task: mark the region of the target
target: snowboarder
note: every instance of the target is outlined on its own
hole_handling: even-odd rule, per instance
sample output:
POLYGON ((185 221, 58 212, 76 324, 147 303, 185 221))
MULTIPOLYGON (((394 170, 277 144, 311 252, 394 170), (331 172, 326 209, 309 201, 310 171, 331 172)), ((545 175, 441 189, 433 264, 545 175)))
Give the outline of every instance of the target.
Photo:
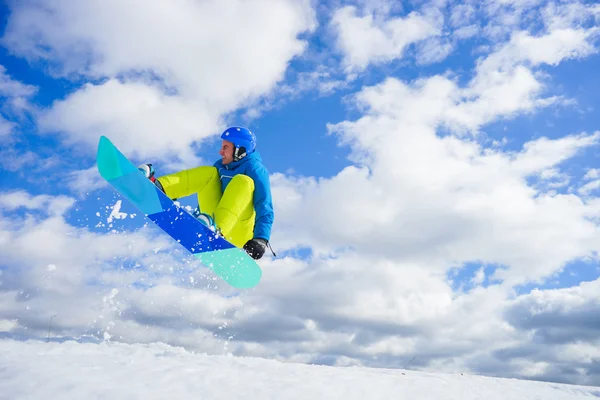
POLYGON ((152 164, 143 164, 138 168, 150 179, 172 200, 196 193, 198 197, 198 206, 194 214, 201 222, 215 230, 237 247, 242 247, 253 259, 260 259, 268 246, 274 217, 270 186, 269 175, 256 148, 256 137, 248 128, 234 126, 226 129, 221 136, 222 142, 220 151, 221 159, 215 162, 213 166, 202 166, 155 178, 152 164))

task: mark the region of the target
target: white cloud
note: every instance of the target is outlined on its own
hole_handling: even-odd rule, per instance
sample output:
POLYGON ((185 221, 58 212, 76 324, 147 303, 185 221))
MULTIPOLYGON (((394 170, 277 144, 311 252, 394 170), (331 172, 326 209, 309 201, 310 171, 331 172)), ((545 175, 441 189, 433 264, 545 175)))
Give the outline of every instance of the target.
MULTIPOLYGON (((26 266, 36 265, 45 270, 49 262, 58 265, 79 265, 80 269, 100 258, 109 260, 116 256, 130 254, 134 256, 141 254, 147 245, 142 234, 133 234, 139 242, 136 247, 129 246, 117 236, 108 234, 95 234, 83 229, 78 229, 68 224, 65 219, 65 215, 75 203, 75 199, 67 196, 38 195, 34 196, 23 190, 19 190, 0 195, 0 209, 2 220, 1 226, 3 230, 2 258, 8 262, 26 266)), ((166 239, 157 241, 155 245, 167 243, 166 239)))
POLYGON ((296 34, 312 28, 314 15, 306 2, 296 2, 261 0, 250 2, 241 1, 192 3, 180 0, 166 4, 156 1, 141 9, 135 1, 93 1, 74 5, 62 0, 56 0, 45 4, 34 2, 15 7, 3 41, 18 53, 30 58, 43 57, 57 62, 65 73, 84 73, 99 77, 112 77, 127 72, 142 71, 153 72, 184 94, 212 93, 213 101, 234 95, 228 89, 240 84, 244 93, 259 85, 268 87, 289 58, 302 50, 304 44, 296 38, 296 34), (274 18, 262 18, 268 9, 274 18), (250 60, 261 59, 260 66, 250 60), (265 38, 269 38, 269 47, 265 46, 265 38))
POLYGON ((16 124, 7 120, 1 116, 0 117, 0 137, 5 136, 7 136, 12 133, 16 126, 16 124))
POLYGON ((485 2, 482 6, 485 18, 489 20, 483 31, 484 35, 492 41, 497 42, 504 40, 512 32, 524 25, 530 26, 539 21, 534 9, 545 1, 543 0, 503 0, 501 1, 491 1, 485 2))
MULTIPOLYGON (((531 32, 547 33, 564 29, 570 29, 587 25, 594 25, 594 20, 600 13, 600 7, 593 4, 585 4, 579 1, 565 2, 559 2, 540 0, 512 0, 508 1, 497 1, 484 3, 481 8, 488 22, 483 28, 483 35, 496 44, 510 38, 516 31, 524 29, 531 32)), ((542 53, 547 52, 543 49, 539 48, 535 50, 542 53)), ((559 43, 562 38, 556 37, 559 43)), ((550 49, 556 47, 551 44, 550 49)), ((593 35, 597 35, 592 29, 593 35)))
POLYGON ((66 180, 69 188, 74 192, 81 196, 93 191, 106 187, 107 183, 99 174, 97 166, 94 166, 84 170, 73 171, 68 174, 66 180))
MULTIPOLYGON (((585 57, 596 51, 590 40, 596 34, 596 29, 580 29, 566 28, 564 29, 556 29, 543 36, 535 37, 525 32, 518 32, 513 35, 510 42, 501 52, 497 53, 495 58, 491 58, 486 61, 492 65, 496 63, 506 64, 523 60, 529 61, 533 65, 546 64, 551 65, 555 65, 564 60, 585 57)), ((495 64, 493 68, 498 68, 495 64)))
POLYGON ((571 28, 552 31, 545 35, 534 37, 526 32, 518 32, 511 36, 511 40, 486 57, 479 60, 476 69, 476 76, 461 94, 467 98, 475 98, 470 102, 464 102, 447 111, 451 127, 463 126, 469 129, 474 129, 499 115, 511 116, 516 113, 528 112, 540 107, 544 107, 564 100, 557 97, 539 98, 545 86, 527 66, 535 67, 541 64, 555 65, 567 59, 584 57, 589 55, 595 50, 590 41, 595 29, 576 29, 571 28))
MULTIPOLYGON (((528 185, 526 177, 553 168, 559 170, 562 163, 576 155, 578 151, 598 144, 600 134, 579 134, 553 140, 542 138, 528 142, 517 153, 506 153, 498 149, 486 148, 469 139, 462 140, 454 136, 438 137, 434 128, 442 124, 449 111, 463 106, 456 85, 445 78, 433 77, 408 86, 394 79, 364 90, 356 97, 366 114, 356 121, 346 121, 332 126, 331 130, 352 147, 354 160, 365 168, 349 167, 331 179, 312 180, 274 179, 275 193, 282 200, 276 211, 286 223, 278 226, 283 241, 296 241, 326 254, 337 249, 352 248, 359 252, 401 260, 418 259, 420 264, 433 271, 445 271, 450 263, 480 260, 506 266, 493 275, 511 285, 546 278, 558 271, 569 261, 587 256, 600 249, 600 238, 595 225, 586 218, 590 210, 582 200, 572 195, 558 195, 536 190, 528 185)), ((471 115, 478 123, 489 122, 507 112, 500 107, 481 111, 481 118, 473 111, 471 115)))
POLYGON ((599 344, 597 334, 598 326, 594 317, 598 312, 599 307, 598 290, 600 280, 595 280, 572 287, 552 290, 534 290, 529 294, 517 297, 507 309, 507 321, 529 338, 514 349, 516 353, 529 346, 527 359, 528 363, 537 363, 550 362, 552 367, 549 372, 538 373, 537 376, 545 376, 550 380, 556 379, 562 375, 565 379, 591 382, 590 378, 594 373, 598 355, 596 350, 599 344), (544 348, 551 347, 553 351, 549 358, 544 348))
POLYGON ((578 189, 578 191, 581 195, 586 196, 595 191, 599 189, 600 189, 600 180, 594 180, 587 183, 578 189))
POLYGON ((485 271, 483 267, 482 267, 478 269, 473 277, 472 276, 471 283, 475 285, 480 285, 484 282, 485 278, 485 271))
POLYGON ((25 84, 21 82, 12 79, 6 72, 6 68, 2 65, 0 65, 0 96, 4 97, 17 98, 26 98, 31 96, 36 93, 37 89, 34 86, 25 84))
MULTIPOLYGON (((439 91, 439 95, 426 97, 428 102, 435 97, 435 102, 429 104, 429 109, 420 106, 418 114, 408 117, 417 121, 427 113, 443 119, 449 127, 458 131, 464 130, 475 131, 481 126, 500 116, 511 117, 518 113, 531 112, 536 109, 569 101, 556 96, 540 97, 546 88, 542 76, 538 75, 531 68, 541 65, 555 65, 570 58, 583 58, 595 52, 593 42, 595 35, 595 28, 562 27, 535 37, 525 31, 516 31, 508 42, 500 44, 496 50, 478 61, 475 71, 475 76, 465 88, 458 89, 455 83, 440 77, 431 78, 428 82, 439 91), (436 110, 440 107, 445 109, 444 115, 432 110, 436 110), (453 107, 446 106, 455 103, 453 107)), ((434 37, 417 43, 417 61, 424 63, 435 62, 447 56, 454 46, 452 42, 440 42, 441 39, 434 37)), ((355 8, 345 8, 338 11, 335 21, 358 21, 369 26, 374 24, 372 16, 358 18, 354 16, 355 8)), ((377 46, 356 46, 366 53, 357 57, 364 60, 353 64, 365 66, 371 58, 371 51, 376 51, 377 46)), ((361 30, 347 28, 354 35, 360 35, 361 30)), ((363 43, 357 39, 347 39, 348 43, 363 43)), ((391 109, 397 110, 397 102, 391 102, 391 109)), ((384 37, 379 30, 373 28, 378 37, 384 37)), ((344 41, 344 34, 340 33, 340 41, 344 41)), ((400 57, 396 53, 392 58, 400 57)))
POLYGON ((457 28, 461 28, 469 26, 473 23, 476 14, 476 10, 474 6, 470 4, 457 4, 452 7, 451 12, 449 19, 449 24, 453 27, 457 28))
POLYGON ((6 73, 6 68, 0 64, 0 98, 1 102, 0 117, 0 137, 5 141, 9 140, 8 136, 12 134, 20 125, 16 122, 23 117, 25 113, 35 110, 29 102, 29 99, 37 92, 37 88, 31 85, 28 85, 13 79, 6 73))
MULTIPOLYGON (((154 302, 165 296, 165 304, 170 300, 173 314, 181 316, 183 304, 189 302, 190 308, 184 310, 192 320, 199 317, 197 305, 201 301, 205 308, 202 323, 205 328, 214 326, 219 319, 212 314, 221 307, 232 307, 239 301, 234 297, 227 301, 219 291, 206 289, 215 277, 193 262, 192 258, 164 235, 157 235, 158 229, 146 228, 133 232, 116 233, 122 230, 117 221, 113 221, 111 232, 91 232, 87 229, 75 228, 67 223, 64 215, 74 203, 74 199, 65 196, 33 195, 20 191, 0 195, 0 257, 8 268, 3 269, 0 285, 0 320, 16 321, 16 324, 5 325, 11 334, 27 334, 45 338, 49 319, 54 314, 53 331, 65 336, 79 337, 84 334, 100 337, 112 336, 126 340, 144 340, 153 336, 159 340, 168 340, 169 328, 149 335, 143 313, 147 318, 168 317, 154 302), (185 273, 196 282, 193 286, 181 279, 185 273), (144 287, 161 287, 155 290, 145 290, 144 287), (154 310, 159 314, 153 314, 145 310, 154 310), (161 293, 155 298, 151 296, 155 293, 161 293)), ((199 326, 194 334, 179 336, 182 343, 192 344, 194 335, 205 329, 199 326)), ((214 351, 218 344, 216 339, 204 348, 214 351)))
MULTIPOLYGON (((596 27, 583 28, 582 22, 600 14, 599 8, 576 3, 558 5, 552 2, 540 9, 535 9, 543 2, 539 0, 491 2, 483 4, 469 4, 453 5, 449 15, 444 16, 445 2, 429 4, 402 17, 395 16, 388 10, 377 7, 364 7, 360 10, 353 6, 342 7, 334 13, 330 23, 337 35, 337 45, 344 57, 344 67, 348 73, 362 71, 370 65, 380 64, 405 57, 406 47, 416 44, 416 59, 418 64, 428 64, 441 61, 453 51, 459 40, 470 38, 482 31, 494 43, 504 44, 505 39, 509 39, 509 44, 503 53, 499 53, 496 57, 506 57, 516 61, 521 57, 536 65, 540 63, 553 64, 569 58, 583 57, 596 50, 592 43, 599 35, 596 27), (479 27, 477 19, 483 13, 489 21, 485 26, 479 27), (444 39, 445 30, 450 28, 452 40, 444 39), (545 30, 535 34, 531 33, 539 30, 540 19, 545 25, 545 30)), ((504 64, 506 60, 499 60, 504 64)))
POLYGON ((302 72, 298 74, 298 80, 292 87, 282 89, 282 94, 290 93, 295 94, 299 94, 316 88, 320 95, 324 96, 332 94, 335 90, 346 87, 347 83, 345 80, 335 79, 334 74, 336 72, 323 66, 319 66, 315 71, 309 72, 302 72))
POLYGON ((473 37, 478 34, 480 29, 478 26, 474 25, 468 25, 470 26, 465 26, 458 29, 453 32, 453 36, 457 38, 458 39, 467 39, 473 37))
POLYGON ((586 180, 590 180, 600 178, 600 169, 596 168, 590 168, 586 173, 583 179, 586 180))
POLYGON ((46 211, 50 215, 61 215, 74 204, 74 199, 64 196, 56 196, 56 197, 45 195, 33 196, 22 190, 0 194, 0 209, 12 211, 22 208, 33 210, 41 210, 46 211))
POLYGON ((539 177, 540 181, 539 185, 547 185, 548 188, 557 189, 562 187, 566 187, 571 181, 571 177, 566 173, 562 172, 557 168, 549 168, 543 170, 539 173, 539 177))
POLYGON ((17 320, 11 320, 1 319, 0 322, 0 332, 7 332, 15 328, 19 324, 15 321, 17 320))
POLYGON ((211 128, 216 127, 218 116, 209 114, 200 104, 183 100, 180 96, 165 95, 160 89, 138 83, 122 83, 115 80, 110 80, 101 85, 88 84, 64 100, 55 102, 52 108, 40 116, 40 124, 43 129, 50 132, 61 131, 67 133, 67 143, 74 145, 82 142, 91 149, 95 147, 100 136, 105 135, 112 139, 119 148, 131 156, 160 157, 178 155, 183 159, 190 160, 194 158, 193 152, 187 145, 194 141, 199 141, 215 133, 211 128))
POLYGON ((433 38, 420 43, 417 47, 416 54, 416 60, 417 64, 432 64, 443 60, 453 51, 455 46, 447 40, 445 41, 438 38, 433 38))
POLYGON ((137 151, 145 155, 158 155, 162 149, 190 158, 188 145, 217 132, 223 124, 221 117, 271 91, 282 78, 290 60, 304 51, 306 43, 297 36, 315 28, 314 14, 308 2, 260 0, 254 1, 220 1, 192 2, 180 0, 167 4, 156 1, 141 8, 136 1, 93 1, 73 4, 62 0, 43 3, 15 3, 3 38, 4 44, 14 52, 30 60, 45 59, 52 61, 55 73, 68 75, 77 74, 92 78, 106 78, 95 84, 87 84, 63 101, 59 101, 42 119, 42 125, 46 130, 63 129, 71 142, 80 141, 90 144, 101 133, 112 134, 127 152, 137 151))
POLYGON ((546 138, 542 138, 526 143, 522 153, 515 157, 513 166, 520 172, 525 175, 536 173, 558 164, 567 159, 571 158, 580 150, 600 143, 600 131, 590 135, 585 134, 565 136, 559 139, 551 140, 546 138))
POLYGON ((549 180, 562 177, 561 176, 561 174, 558 169, 554 168, 549 168, 551 169, 546 169, 541 172, 540 174, 540 178, 547 180, 549 180))
POLYGON ((403 56, 405 49, 409 45, 439 34, 439 28, 431 17, 413 11, 404 18, 400 17, 381 20, 377 15, 367 14, 363 16, 357 16, 357 9, 352 6, 347 6, 335 11, 330 24, 338 32, 337 44, 345 59, 344 63, 347 71, 360 70, 364 69, 370 64, 390 61, 403 56))
POLYGON ((545 25, 550 29, 567 29, 573 26, 582 25, 589 23, 597 22, 600 15, 600 5, 596 4, 587 4, 580 2, 570 2, 562 3, 550 2, 540 11, 545 25))
POLYGON ((264 96, 261 102, 246 109, 244 116, 247 120, 252 120, 264 115, 269 111, 280 108, 283 104, 300 98, 301 96, 311 92, 317 92, 319 96, 329 96, 334 94, 337 90, 347 88, 351 79, 341 79, 337 77, 337 69, 323 65, 318 65, 315 70, 309 71, 299 71, 295 73, 295 80, 289 83, 283 83, 267 96, 264 96))
POLYGON ((462 91, 463 96, 475 99, 457 104, 455 108, 448 110, 448 121, 451 127, 455 129, 465 128, 469 130, 475 130, 480 126, 491 121, 499 115, 510 117, 517 113, 529 112, 535 109, 547 106, 553 103, 557 99, 539 99, 543 86, 527 68, 519 66, 509 70, 495 70, 489 73, 481 71, 472 82, 470 86, 462 91))

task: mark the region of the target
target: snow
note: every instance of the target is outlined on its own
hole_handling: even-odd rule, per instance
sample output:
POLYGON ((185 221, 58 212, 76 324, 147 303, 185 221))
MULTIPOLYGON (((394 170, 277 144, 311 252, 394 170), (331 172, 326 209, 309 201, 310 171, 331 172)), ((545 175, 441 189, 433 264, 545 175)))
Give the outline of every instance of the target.
POLYGON ((431 400, 458 399, 462 400, 537 399, 562 400, 600 397, 600 388, 521 380, 452 374, 425 373, 407 370, 373 369, 361 367, 337 367, 289 363, 257 358, 198 354, 164 344, 127 344, 114 342, 86 343, 67 341, 61 343, 27 340, 0 339, 0 399, 216 399, 360 399, 410 399, 431 400))
POLYGON ((115 219, 125 219, 128 215, 129 214, 120 211, 121 205, 122 205, 122 201, 121 200, 117 200, 115 204, 111 207, 113 209, 112 210, 107 220, 108 223, 112 223, 114 218, 115 219))

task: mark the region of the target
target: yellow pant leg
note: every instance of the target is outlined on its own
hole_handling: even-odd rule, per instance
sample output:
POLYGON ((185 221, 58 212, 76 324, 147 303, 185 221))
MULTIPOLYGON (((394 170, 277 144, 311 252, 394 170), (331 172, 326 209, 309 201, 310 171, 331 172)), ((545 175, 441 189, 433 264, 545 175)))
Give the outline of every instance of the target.
POLYGON ((237 247, 242 247, 248 240, 252 239, 255 219, 255 212, 253 204, 254 185, 254 181, 246 175, 236 175, 228 185, 219 202, 214 213, 215 221, 217 226, 221 231, 224 237, 237 247))
POLYGON ((218 172, 215 167, 200 167, 203 168, 202 173, 203 178, 197 190, 198 202, 201 212, 214 216, 215 211, 222 197, 221 184, 218 172))
POLYGON ((220 181, 217 169, 211 166, 202 166, 163 176, 158 179, 165 191, 166 195, 172 199, 185 197, 194 193, 203 193, 204 204, 200 207, 209 209, 213 212, 221 197, 221 188, 220 181))

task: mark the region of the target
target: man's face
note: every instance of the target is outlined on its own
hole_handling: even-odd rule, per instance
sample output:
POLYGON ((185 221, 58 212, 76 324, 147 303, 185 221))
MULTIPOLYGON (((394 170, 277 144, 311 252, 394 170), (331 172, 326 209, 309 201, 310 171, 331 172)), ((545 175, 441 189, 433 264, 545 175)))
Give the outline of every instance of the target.
POLYGON ((219 154, 221 155, 222 159, 222 165, 226 165, 232 162, 233 158, 234 146, 232 142, 226 140, 222 140, 222 145, 219 154))

